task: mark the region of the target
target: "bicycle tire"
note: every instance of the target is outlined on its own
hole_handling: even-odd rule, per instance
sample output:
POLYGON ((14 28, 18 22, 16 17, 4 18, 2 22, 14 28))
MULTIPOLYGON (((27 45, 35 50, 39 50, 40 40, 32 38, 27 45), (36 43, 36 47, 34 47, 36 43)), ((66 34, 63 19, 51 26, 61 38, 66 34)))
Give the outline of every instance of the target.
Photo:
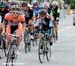
POLYGON ((28 44, 29 42, 29 33, 27 31, 25 34, 24 32, 24 37, 25 49, 25 53, 29 52, 28 51, 28 49, 30 49, 28 44))
POLYGON ((5 42, 2 38, 0 41, 0 43, 2 47, 1 48, 5 56, 6 56, 6 47, 5 42))
POLYGON ((3 48, 5 56, 6 58, 6 47, 5 40, 1 40, 3 41, 3 48))
MULTIPOLYGON (((43 44, 43 40, 40 40, 38 50, 38 55, 40 63, 43 63, 44 61, 45 54, 44 53, 40 53, 41 48, 42 47, 40 46, 45 44, 43 44), (43 61, 41 58, 41 54, 43 57, 43 61)), ((45 50, 44 47, 43 45, 43 47, 42 49, 45 50)))
POLYGON ((46 50, 47 48, 46 57, 47 61, 50 61, 51 56, 52 52, 51 51, 51 47, 49 43, 46 43, 46 50))
POLYGON ((11 49, 9 48, 10 51, 8 51, 6 62, 6 66, 9 66, 10 58, 11 49))
MULTIPOLYGON (((13 52, 15 49, 13 48, 13 44, 10 44, 10 46, 7 56, 6 62, 6 66, 9 66, 9 62, 11 62, 11 64, 13 64, 12 61, 13 60, 12 56, 13 52)), ((16 44, 15 43, 15 45, 16 45, 16 44)))

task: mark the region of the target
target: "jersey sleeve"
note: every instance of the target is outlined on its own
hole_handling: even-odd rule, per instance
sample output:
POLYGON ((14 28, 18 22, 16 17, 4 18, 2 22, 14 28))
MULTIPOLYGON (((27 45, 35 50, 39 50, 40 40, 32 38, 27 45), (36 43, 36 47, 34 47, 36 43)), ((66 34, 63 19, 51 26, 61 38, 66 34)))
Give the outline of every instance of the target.
POLYGON ((4 18, 5 20, 10 21, 11 19, 11 15, 8 13, 7 13, 4 18))
POLYGON ((20 15, 18 18, 19 22, 25 22, 25 16, 24 15, 20 15))

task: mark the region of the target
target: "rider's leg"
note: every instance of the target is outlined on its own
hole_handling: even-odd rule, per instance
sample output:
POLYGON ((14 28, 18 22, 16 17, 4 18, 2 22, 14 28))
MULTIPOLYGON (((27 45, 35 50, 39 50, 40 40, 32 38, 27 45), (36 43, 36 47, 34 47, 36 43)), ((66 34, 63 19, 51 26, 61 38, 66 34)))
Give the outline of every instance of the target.
POLYGON ((54 28, 56 33, 58 33, 58 22, 56 20, 54 23, 54 28))
POLYGON ((56 40, 58 40, 58 23, 59 22, 55 21, 54 28, 56 35, 56 40))
POLYGON ((34 39, 33 34, 33 30, 34 28, 32 20, 29 20, 28 24, 30 25, 29 28, 29 29, 31 33, 31 39, 34 39))
POLYGON ((17 46, 18 48, 22 40, 22 35, 23 31, 22 33, 23 29, 22 24, 20 22, 18 25, 18 29, 16 30, 16 34, 20 36, 21 37, 17 38, 17 46))
POLYGON ((11 26, 9 24, 6 29, 6 35, 7 33, 6 38, 6 46, 7 50, 9 47, 11 36, 8 35, 11 33, 11 26))
POLYGON ((30 33, 31 32, 33 32, 33 28, 34 28, 32 20, 29 20, 28 24, 32 26, 29 26, 30 33))

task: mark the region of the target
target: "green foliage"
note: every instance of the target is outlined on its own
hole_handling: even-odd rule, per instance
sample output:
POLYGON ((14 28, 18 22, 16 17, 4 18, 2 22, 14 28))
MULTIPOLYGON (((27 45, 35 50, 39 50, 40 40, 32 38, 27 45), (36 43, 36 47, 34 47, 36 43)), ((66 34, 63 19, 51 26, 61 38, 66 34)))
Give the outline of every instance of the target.
POLYGON ((71 8, 71 9, 75 9, 75 2, 74 2, 70 4, 71 8))
POLYGON ((71 9, 75 9, 75 0, 65 0, 65 3, 69 4, 71 7, 71 9))

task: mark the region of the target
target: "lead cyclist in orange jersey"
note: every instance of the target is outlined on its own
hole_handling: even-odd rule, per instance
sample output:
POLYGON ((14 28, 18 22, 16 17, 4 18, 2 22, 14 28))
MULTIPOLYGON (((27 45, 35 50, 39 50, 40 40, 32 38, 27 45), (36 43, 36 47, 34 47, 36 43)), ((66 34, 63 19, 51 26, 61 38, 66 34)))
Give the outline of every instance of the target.
POLYGON ((16 6, 12 7, 11 11, 5 15, 2 25, 3 27, 3 33, 7 32, 6 33, 6 48, 8 48, 10 43, 11 36, 8 34, 13 34, 15 31, 17 35, 21 35, 19 36, 21 37, 17 38, 17 43, 18 45, 16 46, 19 46, 22 38, 23 32, 24 34, 25 26, 25 20, 24 15, 20 13, 20 8, 16 6), (7 24, 7 25, 6 26, 6 24, 7 24))

